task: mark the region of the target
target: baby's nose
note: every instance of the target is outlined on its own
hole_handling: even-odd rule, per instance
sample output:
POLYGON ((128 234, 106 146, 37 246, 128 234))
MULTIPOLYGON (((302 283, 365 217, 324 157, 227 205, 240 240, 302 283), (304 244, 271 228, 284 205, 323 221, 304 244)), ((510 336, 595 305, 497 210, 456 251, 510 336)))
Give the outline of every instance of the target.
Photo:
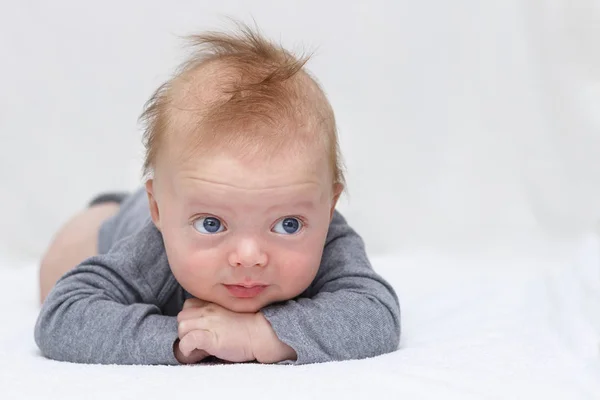
POLYGON ((262 267, 266 266, 268 259, 267 255, 261 248, 258 242, 255 239, 250 238, 241 240, 229 255, 229 262, 231 266, 242 267, 253 267, 258 266, 262 267))

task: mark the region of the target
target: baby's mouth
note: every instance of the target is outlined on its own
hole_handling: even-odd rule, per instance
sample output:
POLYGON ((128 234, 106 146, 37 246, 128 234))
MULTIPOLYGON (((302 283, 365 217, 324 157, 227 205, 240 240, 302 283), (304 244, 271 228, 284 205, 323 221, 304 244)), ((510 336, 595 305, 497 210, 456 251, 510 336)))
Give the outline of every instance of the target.
POLYGON ((269 285, 257 284, 240 284, 230 285, 224 284, 225 288, 235 297, 240 298, 253 298, 257 296, 263 292, 269 285))

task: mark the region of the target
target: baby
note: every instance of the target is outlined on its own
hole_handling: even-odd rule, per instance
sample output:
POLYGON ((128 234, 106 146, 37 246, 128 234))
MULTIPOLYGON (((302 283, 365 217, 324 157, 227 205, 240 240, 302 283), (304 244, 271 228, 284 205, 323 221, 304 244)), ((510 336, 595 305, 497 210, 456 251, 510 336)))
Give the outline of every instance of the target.
POLYGON ((344 186, 333 111, 324 93, 303 67, 307 59, 296 57, 242 24, 236 33, 205 33, 191 37, 196 51, 171 80, 161 85, 148 102, 141 119, 145 124, 145 187, 123 199, 116 214, 100 211, 106 197, 93 203, 100 228, 92 227, 95 241, 90 255, 79 249, 82 258, 70 263, 59 256, 41 266, 42 289, 52 274, 61 276, 45 298, 35 328, 35 341, 46 358, 83 363, 122 364, 191 364, 210 357, 227 361, 300 364, 370 357, 397 350, 400 333, 399 302, 391 286, 371 269, 362 240, 334 208, 344 186))

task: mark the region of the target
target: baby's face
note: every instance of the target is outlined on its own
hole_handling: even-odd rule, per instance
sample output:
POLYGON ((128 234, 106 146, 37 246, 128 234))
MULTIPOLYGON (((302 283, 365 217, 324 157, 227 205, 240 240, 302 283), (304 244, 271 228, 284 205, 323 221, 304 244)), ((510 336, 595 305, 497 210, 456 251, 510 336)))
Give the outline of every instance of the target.
POLYGON ((339 192, 332 187, 331 180, 325 161, 277 159, 270 161, 248 162, 229 156, 222 155, 213 157, 202 157, 156 172, 154 181, 147 184, 154 221, 162 233, 169 262, 174 275, 183 288, 197 298, 216 303, 236 312, 255 312, 268 304, 293 298, 301 293, 311 284, 318 270, 331 217, 339 192))

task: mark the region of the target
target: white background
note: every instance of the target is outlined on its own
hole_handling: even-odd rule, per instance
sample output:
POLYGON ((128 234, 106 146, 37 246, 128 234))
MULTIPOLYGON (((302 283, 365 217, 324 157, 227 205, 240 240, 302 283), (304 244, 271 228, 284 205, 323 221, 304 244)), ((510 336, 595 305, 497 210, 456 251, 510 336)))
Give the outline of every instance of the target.
POLYGON ((90 2, 72 1, 16 1, 0 3, 0 252, 18 257, 38 258, 55 230, 99 191, 136 188, 140 183, 141 133, 136 120, 150 94, 184 58, 181 36, 201 30, 228 27, 224 14, 250 22, 252 16, 267 35, 293 49, 318 50, 308 67, 324 86, 338 118, 342 148, 347 164, 350 196, 339 207, 365 239, 370 253, 390 253, 416 247, 470 250, 488 247, 513 248, 533 238, 574 236, 595 226, 600 218, 600 2, 591 0, 519 1, 515 0, 331 1, 120 1, 90 2))

